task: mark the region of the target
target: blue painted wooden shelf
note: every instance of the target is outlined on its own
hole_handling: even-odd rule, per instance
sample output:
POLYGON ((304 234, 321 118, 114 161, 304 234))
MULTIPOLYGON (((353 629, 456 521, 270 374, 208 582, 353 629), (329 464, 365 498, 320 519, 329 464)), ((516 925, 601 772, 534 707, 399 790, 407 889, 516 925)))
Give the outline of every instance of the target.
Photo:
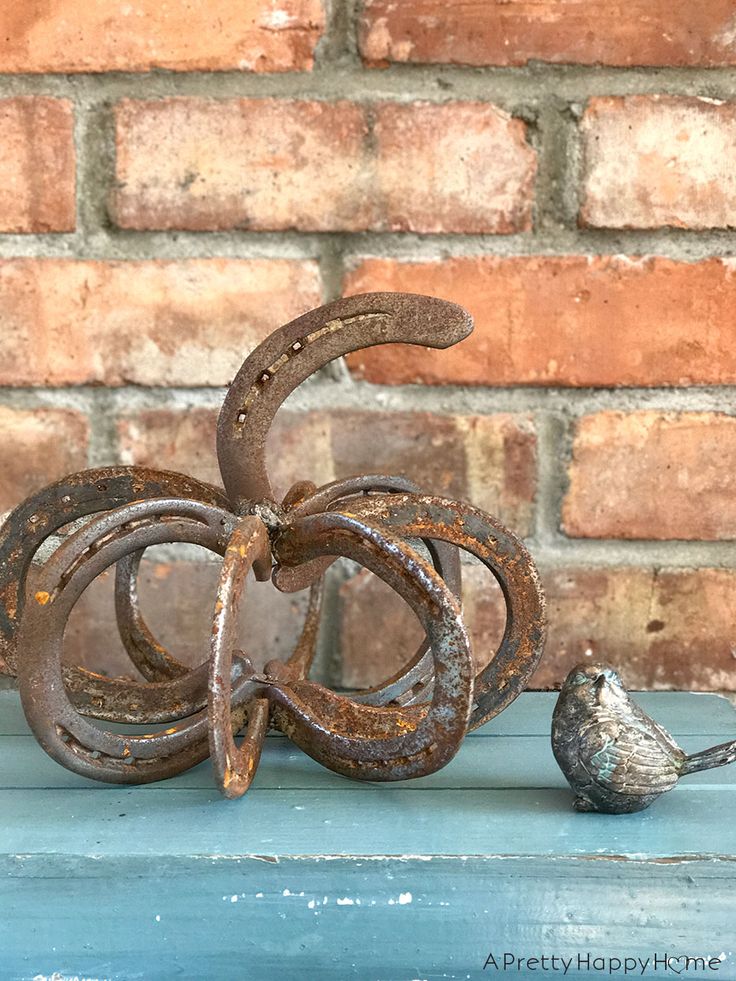
MULTIPOLYGON (((736 766, 694 775, 642 814, 616 816, 577 814, 548 746, 553 694, 529 693, 467 740, 452 764, 431 777, 399 784, 357 784, 325 771, 281 736, 270 736, 254 786, 242 801, 226 802, 214 791, 208 762, 166 783, 127 788, 96 784, 69 773, 47 758, 27 730, 15 691, 0 691, 0 979, 22 978, 175 979, 418 979, 545 976, 540 964, 497 972, 487 957, 573 957, 566 977, 590 976, 584 958, 721 956, 718 972, 690 967, 685 977, 736 978, 736 766)), ((652 693, 638 699, 690 751, 735 737, 736 711, 728 700, 712 695, 652 693)), ((663 977, 663 969, 652 964, 637 977, 663 977)))

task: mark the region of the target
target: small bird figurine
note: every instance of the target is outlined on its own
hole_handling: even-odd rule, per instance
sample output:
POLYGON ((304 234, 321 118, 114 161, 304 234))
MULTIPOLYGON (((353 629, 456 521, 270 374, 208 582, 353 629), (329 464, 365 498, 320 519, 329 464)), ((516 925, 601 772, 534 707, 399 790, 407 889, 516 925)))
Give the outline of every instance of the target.
POLYGON ((575 810, 611 813, 630 813, 645 809, 662 794, 675 786, 681 776, 733 762, 736 758, 736 740, 690 755, 686 754, 663 728, 648 716, 630 698, 618 674, 608 666, 578 664, 564 681, 553 715, 552 726, 552 746, 555 758, 576 795, 574 803, 575 810))

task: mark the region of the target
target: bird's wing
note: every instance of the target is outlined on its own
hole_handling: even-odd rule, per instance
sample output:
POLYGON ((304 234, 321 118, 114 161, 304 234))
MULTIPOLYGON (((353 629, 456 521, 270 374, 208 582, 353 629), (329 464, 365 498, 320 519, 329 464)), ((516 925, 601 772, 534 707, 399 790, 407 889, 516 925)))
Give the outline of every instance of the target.
POLYGON ((585 769, 596 783, 613 792, 635 795, 658 794, 670 789, 677 783, 678 773, 672 754, 666 752, 657 736, 636 720, 623 722, 613 717, 603 718, 599 717, 584 726, 580 734, 580 759, 585 769))
POLYGON ((664 747, 668 748, 673 752, 674 756, 684 755, 681 749, 670 734, 658 723, 646 714, 635 702, 631 701, 630 705, 637 725, 648 726, 655 732, 657 741, 664 747))

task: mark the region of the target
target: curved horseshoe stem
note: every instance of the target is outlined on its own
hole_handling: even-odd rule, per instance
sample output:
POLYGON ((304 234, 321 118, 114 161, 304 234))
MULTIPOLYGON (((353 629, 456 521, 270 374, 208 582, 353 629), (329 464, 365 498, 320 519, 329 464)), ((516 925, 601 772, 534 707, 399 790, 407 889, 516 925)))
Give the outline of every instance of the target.
POLYGON ((274 500, 265 460, 266 439, 277 409, 306 378, 331 361, 350 352, 389 342, 401 342, 443 349, 463 339, 472 331, 473 323, 467 311, 453 303, 417 294, 369 293, 338 300, 312 311, 279 328, 254 350, 241 367, 229 389, 218 419, 217 432, 217 453, 225 488, 236 511, 247 501, 274 500))
POLYGON ((246 577, 256 560, 270 560, 270 550, 267 530, 259 518, 249 516, 241 519, 233 531, 226 548, 217 595, 212 629, 208 703, 210 752, 217 785, 225 796, 232 799, 242 796, 249 787, 257 768, 268 727, 269 703, 267 699, 255 698, 248 706, 248 724, 243 744, 239 749, 234 742, 231 714, 231 676, 233 652, 236 640, 239 608, 246 577))

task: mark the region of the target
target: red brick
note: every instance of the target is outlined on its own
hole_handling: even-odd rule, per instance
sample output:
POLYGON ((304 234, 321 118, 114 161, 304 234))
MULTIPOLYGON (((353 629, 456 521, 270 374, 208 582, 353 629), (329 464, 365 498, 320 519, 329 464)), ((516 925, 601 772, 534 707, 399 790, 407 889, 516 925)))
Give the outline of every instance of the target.
POLYGON ((736 13, 733 0, 709 0, 700 4, 687 0, 632 0, 625 4, 594 0, 583 3, 537 0, 533 4, 494 0, 472 3, 461 0, 414 0, 400 4, 392 0, 365 0, 359 27, 361 53, 367 64, 382 66, 392 62, 445 63, 472 65, 522 65, 535 60, 557 63, 598 64, 617 66, 642 65, 726 65, 736 63, 734 40, 736 13))
POLYGON ((339 591, 339 648, 340 686, 349 689, 363 689, 373 687, 390 678, 411 659, 424 635, 419 623, 414 614, 393 590, 365 569, 342 584, 339 591))
POLYGON ((66 100, 43 97, 23 96, 0 100, 0 232, 21 233, 67 232, 75 229, 75 150, 73 136, 74 119, 72 105, 66 100))
POLYGON ((696 229, 731 227, 736 225, 736 103, 721 103, 710 99, 661 96, 633 96, 591 99, 582 123, 585 163, 581 223, 591 226, 614 228, 649 228, 668 226, 696 229))
MULTIPOLYGON (((329 460, 329 465, 316 474, 296 472, 290 467, 292 479, 306 476, 321 482, 362 473, 385 473, 407 476, 428 492, 467 500, 498 516, 521 534, 526 534, 531 526, 536 486, 536 438, 529 418, 500 414, 492 416, 443 416, 420 412, 364 412, 356 410, 335 410, 324 413, 317 412, 295 417, 285 423, 293 433, 294 425, 301 438, 305 426, 310 437, 317 429, 320 433, 318 440, 298 438, 293 457, 305 456, 310 466, 308 448, 317 444, 321 450, 315 457, 317 461, 329 460)), ((284 428, 276 430, 271 458, 283 464, 284 428)))
MULTIPOLYGON (((558 687, 572 666, 581 661, 605 661, 621 671, 627 686, 636 689, 734 690, 733 596, 736 589, 736 572, 725 569, 567 567, 541 570, 547 599, 549 630, 545 653, 529 687, 545 689, 558 687)), ((342 685, 353 689, 378 685, 407 663, 423 636, 414 616, 396 594, 365 570, 345 582, 340 589, 339 628, 342 685)), ((487 663, 500 642, 505 622, 505 605, 496 583, 481 567, 469 566, 463 568, 464 613, 478 670, 487 663)))
POLYGON ((415 103, 410 105, 385 103, 376 109, 375 136, 378 148, 376 197, 384 212, 382 223, 391 230, 421 232, 506 233, 527 230, 531 227, 534 179, 536 172, 536 154, 527 142, 525 124, 492 106, 476 103, 455 103, 445 104, 415 103))
POLYGON ((180 472, 217 485, 222 484, 217 462, 215 437, 217 410, 204 408, 191 407, 184 409, 165 408, 134 411, 122 415, 117 424, 119 444, 119 462, 128 465, 146 466, 180 472))
POLYGON ((275 328, 322 302, 318 266, 312 261, 211 259, 168 261, 98 261, 51 259, 14 259, 0 261, 0 291, 3 297, 3 329, 0 342, 0 385, 122 384, 203 386, 227 384, 249 352, 275 328))
POLYGON ((718 540, 736 538, 736 418, 720 413, 697 412, 669 413, 642 411, 628 413, 608 411, 582 417, 576 426, 568 488, 563 507, 563 525, 567 535, 592 538, 718 540))
POLYGON ((488 416, 442 416, 419 412, 380 412, 339 411, 331 415, 331 445, 336 477, 362 473, 385 473, 406 475, 429 493, 467 500, 498 517, 520 534, 527 534, 531 526, 536 485, 536 439, 529 417, 504 414, 488 416))
POLYGON ((733 570, 708 568, 696 569, 671 568, 655 569, 629 567, 608 569, 582 568, 547 570, 543 576, 548 604, 549 634, 545 656, 532 680, 533 686, 546 688, 559 685, 573 665, 582 660, 605 661, 620 670, 628 687, 636 689, 735 690, 734 664, 733 598, 736 587, 736 574, 733 570))
POLYGON ((25 497, 62 476, 87 467, 89 431, 87 418, 73 410, 47 409, 22 410, 0 406, 0 431, 2 438, 0 445, 0 515, 18 505, 25 497))
POLYGON ((194 3, 183 0, 45 0, 41 2, 6 3, 0 11, 0 34, 4 42, 0 52, 0 72, 63 72, 148 71, 154 69, 193 71, 245 70, 267 72, 311 69, 316 44, 324 30, 324 12, 321 0, 208 0, 194 3))
POLYGON ((692 263, 650 257, 524 256, 509 258, 482 256, 411 262, 365 258, 347 278, 344 291, 349 294, 375 290, 403 290, 439 296, 465 305, 475 317, 475 333, 455 347, 440 351, 405 345, 379 346, 348 357, 352 373, 371 382, 481 385, 642 386, 729 384, 736 383, 736 348, 733 319, 736 302, 736 267, 730 259, 713 259, 692 263))
MULTIPOLYGON (((220 571, 220 560, 213 554, 210 562, 178 560, 167 562, 143 559, 138 578, 141 610, 158 641, 185 664, 196 665, 205 660, 208 654, 216 590, 220 571)), ((114 570, 109 570, 90 585, 73 610, 65 636, 65 660, 110 675, 138 676, 118 637, 114 607, 114 570)), ((275 590, 270 583, 256 583, 250 578, 247 583, 240 615, 240 642, 259 670, 272 657, 286 658, 291 653, 300 632, 307 601, 307 593, 286 595, 275 590)))
POLYGON ((267 463, 270 480, 277 500, 281 501, 289 488, 298 480, 310 480, 320 486, 337 478, 358 471, 336 472, 332 446, 335 412, 325 411, 296 412, 286 409, 277 414, 267 440, 267 463))
POLYGON ((330 231, 409 230, 420 232, 506 232, 528 228, 536 157, 525 140, 525 126, 494 107, 479 103, 455 103, 439 106, 417 103, 405 105, 383 103, 371 108, 345 101, 329 102, 258 99, 205 100, 196 97, 148 101, 125 100, 116 107, 117 185, 110 202, 114 221, 123 228, 213 230, 221 229, 330 231))
POLYGON ((118 187, 111 207, 116 223, 124 228, 247 229, 254 230, 295 228, 324 231, 361 228, 370 223, 372 210, 366 116, 359 106, 346 102, 328 103, 275 100, 212 100, 187 98, 145 102, 125 100, 116 107, 118 187))
MULTIPOLYGON (((531 527, 536 486, 536 438, 528 416, 442 416, 416 412, 366 412, 339 409, 307 412, 284 411, 278 414, 267 448, 272 481, 279 500, 296 479, 310 479, 319 484, 360 473, 387 473, 407 476, 431 493, 465 499, 499 517, 520 534, 527 534, 531 527)), ((215 456, 216 409, 169 409, 141 410, 124 414, 118 422, 121 462, 178 470, 217 484, 221 483, 215 456)))

